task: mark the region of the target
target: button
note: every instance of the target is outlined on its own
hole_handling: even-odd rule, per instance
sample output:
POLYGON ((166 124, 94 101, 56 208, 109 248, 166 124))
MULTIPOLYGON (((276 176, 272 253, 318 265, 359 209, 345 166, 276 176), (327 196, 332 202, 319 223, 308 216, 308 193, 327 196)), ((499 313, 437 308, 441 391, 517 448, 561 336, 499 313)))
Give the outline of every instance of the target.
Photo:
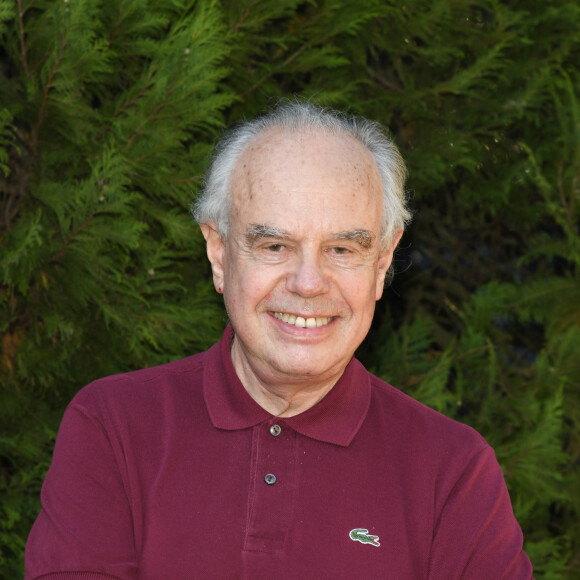
POLYGON ((280 426, 277 424, 271 426, 269 431, 272 436, 276 437, 280 434, 282 430, 280 426))
POLYGON ((264 479, 264 480, 268 485, 272 485, 276 483, 276 476, 273 474, 267 474, 264 479))

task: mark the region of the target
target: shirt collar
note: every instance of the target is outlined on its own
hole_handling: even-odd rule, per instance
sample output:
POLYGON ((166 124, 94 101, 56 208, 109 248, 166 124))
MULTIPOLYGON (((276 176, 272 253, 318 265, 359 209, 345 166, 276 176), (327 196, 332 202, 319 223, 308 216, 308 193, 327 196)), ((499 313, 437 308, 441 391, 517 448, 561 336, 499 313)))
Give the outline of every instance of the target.
MULTIPOLYGON (((353 358, 347 366, 341 378, 324 398, 311 408, 300 414, 292 417, 279 419, 277 423, 284 423, 301 434, 318 440, 347 447, 358 431, 368 411, 371 391, 370 376, 359 361, 353 358)), ((244 429, 276 418, 252 399, 237 376, 231 358, 231 344, 234 334, 233 328, 228 324, 220 341, 208 350, 204 371, 204 395, 211 421, 216 428, 228 430, 244 429)))

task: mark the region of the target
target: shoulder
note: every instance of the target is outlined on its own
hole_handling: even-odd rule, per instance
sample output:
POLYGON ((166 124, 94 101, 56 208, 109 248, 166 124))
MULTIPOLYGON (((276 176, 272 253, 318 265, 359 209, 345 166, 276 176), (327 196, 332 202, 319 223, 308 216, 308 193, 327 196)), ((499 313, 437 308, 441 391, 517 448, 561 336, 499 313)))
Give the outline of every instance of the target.
POLYGON ((126 389, 132 386, 137 387, 145 387, 152 384, 157 385, 162 385, 168 382, 178 381, 182 378, 194 375, 202 370, 207 352, 204 352, 156 366, 109 376, 95 380, 81 390, 79 394, 83 393, 87 394, 98 392, 105 392, 111 389, 126 389))
POLYGON ((187 402, 196 399, 196 392, 202 398, 203 372, 207 351, 192 356, 157 366, 101 378, 82 388, 75 396, 69 405, 69 410, 74 409, 85 414, 107 416, 131 415, 135 417, 159 414, 165 408, 178 408, 187 402))
POLYGON ((380 422, 385 421, 392 436, 404 442, 406 448, 415 448, 423 454, 435 452, 440 458, 442 454, 464 454, 466 460, 470 454, 476 454, 486 449, 490 449, 484 438, 472 427, 450 418, 418 401, 377 377, 369 373, 371 385, 371 408, 369 412, 373 419, 380 422))
POLYGON ((503 474, 495 456, 494 450, 478 432, 470 426, 450 418, 430 408, 371 374, 371 403, 368 415, 367 436, 370 428, 386 443, 385 452, 390 466, 395 466, 398 472, 409 487, 424 495, 428 495, 436 513, 440 513, 449 500, 458 494, 462 497, 470 490, 475 490, 476 495, 488 497, 492 501, 504 494, 503 474))

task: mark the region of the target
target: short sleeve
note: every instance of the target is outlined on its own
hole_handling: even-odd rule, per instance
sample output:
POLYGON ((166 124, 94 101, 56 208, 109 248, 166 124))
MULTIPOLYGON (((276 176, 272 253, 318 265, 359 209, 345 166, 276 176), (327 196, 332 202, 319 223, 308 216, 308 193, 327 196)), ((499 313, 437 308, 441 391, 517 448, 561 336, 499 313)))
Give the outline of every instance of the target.
POLYGON ((441 504, 438 509, 439 516, 435 528, 431 554, 429 580, 447 580, 454 579, 487 580, 491 579, 528 580, 532 579, 532 566, 523 549, 523 535, 514 515, 502 472, 492 449, 487 445, 473 455, 459 477, 440 499, 441 504))
POLYGON ((137 580, 137 570, 134 537, 129 495, 122 472, 122 459, 111 438, 95 410, 85 403, 90 398, 77 396, 66 411, 58 433, 52 463, 41 491, 42 509, 29 535, 25 554, 26 580, 41 578, 45 580, 137 580))

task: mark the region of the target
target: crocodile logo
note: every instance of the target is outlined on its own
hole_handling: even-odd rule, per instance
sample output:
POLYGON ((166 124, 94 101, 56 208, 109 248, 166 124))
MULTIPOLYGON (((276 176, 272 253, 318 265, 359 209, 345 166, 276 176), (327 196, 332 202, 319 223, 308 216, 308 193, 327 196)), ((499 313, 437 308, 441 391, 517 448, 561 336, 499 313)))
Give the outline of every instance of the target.
POLYGON ((368 529, 356 528, 350 531, 349 536, 351 540, 360 542, 364 544, 369 544, 378 547, 380 546, 379 537, 375 535, 369 534, 368 529))

